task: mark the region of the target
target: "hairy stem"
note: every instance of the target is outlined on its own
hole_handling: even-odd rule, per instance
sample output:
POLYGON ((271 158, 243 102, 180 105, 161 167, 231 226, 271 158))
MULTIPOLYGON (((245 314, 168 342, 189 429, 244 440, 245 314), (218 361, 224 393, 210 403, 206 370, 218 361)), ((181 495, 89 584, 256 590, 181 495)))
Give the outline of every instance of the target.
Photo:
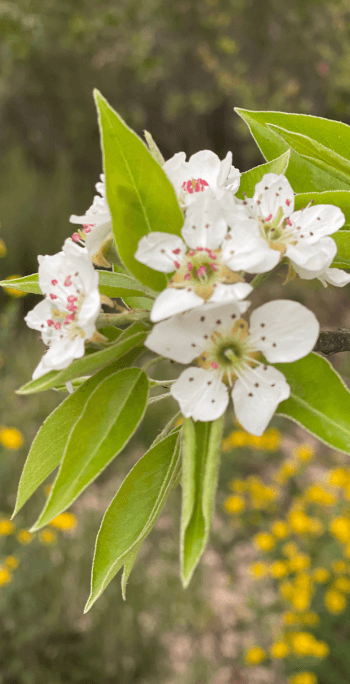
POLYGON ((319 337, 315 346, 314 351, 322 352, 326 356, 341 352, 350 351, 350 330, 345 330, 339 329, 332 331, 320 331, 319 337))

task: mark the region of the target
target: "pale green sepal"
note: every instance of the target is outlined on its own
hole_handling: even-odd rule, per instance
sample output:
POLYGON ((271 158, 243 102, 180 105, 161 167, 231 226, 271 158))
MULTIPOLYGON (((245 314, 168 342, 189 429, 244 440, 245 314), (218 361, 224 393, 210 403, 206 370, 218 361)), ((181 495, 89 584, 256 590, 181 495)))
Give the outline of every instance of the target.
POLYGON ((157 162, 159 164, 162 166, 164 165, 165 161, 163 156, 154 140, 152 135, 148 131, 144 130, 144 133, 147 144, 149 149, 152 156, 157 162))

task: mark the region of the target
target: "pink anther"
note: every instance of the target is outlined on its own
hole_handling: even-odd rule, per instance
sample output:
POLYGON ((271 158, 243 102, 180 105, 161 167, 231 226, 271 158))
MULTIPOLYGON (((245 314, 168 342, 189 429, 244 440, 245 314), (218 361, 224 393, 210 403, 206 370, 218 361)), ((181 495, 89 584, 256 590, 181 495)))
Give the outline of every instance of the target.
POLYGON ((75 303, 73 302, 77 301, 77 297, 74 295, 72 294, 67 297, 67 301, 70 303, 75 303))
POLYGON ((173 252, 173 253, 177 255, 180 254, 181 251, 180 248, 178 248, 171 251, 173 252))
POLYGON ((264 220, 269 221, 272 219, 272 214, 271 214, 267 217, 266 218, 266 219, 264 220))
POLYGON ((212 263, 210 263, 210 266, 213 271, 216 272, 218 271, 218 266, 216 264, 212 263))
POLYGON ((217 368, 218 370, 218 364, 216 362, 212 362, 211 365, 212 368, 216 370, 217 368))
POLYGON ((73 276, 69 275, 65 278, 64 282, 64 286, 67 287, 71 286, 72 284, 71 277, 73 276))
POLYGON ((50 328, 53 324, 54 326, 54 321, 52 319, 48 319, 47 322, 47 324, 50 328))
POLYGON ((174 265, 176 269, 180 268, 180 263, 178 261, 174 261, 174 265))
POLYGON ((188 262, 187 265, 187 267, 188 271, 192 271, 192 266, 193 268, 192 262, 188 262))
POLYGON ((285 203, 286 203, 288 207, 290 206, 291 202, 289 199, 286 199, 285 203))
POLYGON ((51 282, 51 283, 53 286, 57 285, 58 281, 55 279, 54 278, 51 282))
POLYGON ((190 252, 189 250, 189 256, 193 257, 195 254, 195 250, 191 250, 190 252))
POLYGON ((57 322, 54 324, 54 328, 57 330, 61 329, 61 324, 60 322, 57 322))
POLYGON ((203 264, 196 272, 197 276, 200 277, 203 275, 205 275, 207 271, 206 267, 203 264))
POLYGON ((189 280, 191 280, 191 275, 188 273, 187 272, 184 276, 184 279, 189 280))
POLYGON ((289 218, 286 218, 286 222, 288 226, 292 227, 292 223, 289 218))
POLYGON ((51 300, 53 300, 57 299, 57 296, 51 293, 50 292, 50 296, 51 300))
POLYGON ((72 240, 75 242, 80 242, 81 238, 79 234, 80 233, 74 232, 72 236, 72 240))

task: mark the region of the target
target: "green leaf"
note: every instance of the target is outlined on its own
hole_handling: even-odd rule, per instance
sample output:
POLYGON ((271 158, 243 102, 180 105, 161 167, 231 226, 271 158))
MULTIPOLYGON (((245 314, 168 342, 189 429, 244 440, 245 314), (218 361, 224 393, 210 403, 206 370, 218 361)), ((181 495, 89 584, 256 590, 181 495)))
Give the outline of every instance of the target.
POLYGON ((350 269, 350 231, 346 230, 341 230, 331 236, 335 241, 337 245, 337 253, 332 265, 334 267, 350 269))
POLYGON ((143 343, 146 337, 147 333, 139 330, 139 324, 133 324, 119 336, 116 342, 101 350, 83 357, 72 362, 69 367, 60 371, 51 371, 43 376, 26 384, 17 391, 18 394, 30 394, 48 389, 56 386, 78 377, 91 374, 121 357, 134 347, 140 347, 143 343))
POLYGON ((126 355, 105 368, 82 384, 78 390, 66 398, 47 418, 39 430, 32 444, 25 463, 19 484, 16 503, 13 516, 19 511, 37 488, 44 482, 46 478, 59 464, 62 458, 69 439, 69 434, 85 409, 88 400, 92 392, 105 378, 132 363, 139 350, 133 349, 126 355))
MULTIPOLYGON (((350 159, 350 128, 342 123, 321 118, 298 114, 292 114, 280 112, 254 112, 239 108, 235 110, 248 126, 250 131, 267 162, 275 159, 290 147, 282 138, 269 128, 267 124, 274 124, 287 130, 303 134, 330 148, 335 152, 350 159)), ((303 192, 329 190, 350 189, 350 183, 345 183, 336 178, 332 174, 322 170, 292 150, 286 174, 295 192, 303 192)))
POLYGON ((339 207, 345 215, 345 224, 342 230, 349 229, 350 227, 350 216, 350 191, 342 190, 334 190, 332 191, 316 192, 300 193, 295 196, 295 211, 305 207, 312 201, 314 205, 323 204, 331 204, 339 207))
POLYGON ((288 166, 290 156, 290 152, 289 150, 274 160, 256 167, 246 172, 242 173, 241 178, 239 191, 235 194, 238 198, 243 199, 245 195, 251 197, 254 195, 255 185, 262 180, 263 176, 268 173, 283 174, 285 173, 288 166))
POLYGON ((83 412, 70 432, 59 471, 44 509, 33 529, 40 529, 67 508, 81 493, 107 466, 112 460, 126 445, 142 420, 146 408, 148 395, 148 379, 146 374, 138 368, 129 368, 117 372, 102 380, 89 396, 83 412))
POLYGON ((153 158, 146 146, 109 105, 99 92, 95 90, 95 98, 99 116, 108 202, 113 220, 113 229, 119 255, 124 264, 139 281, 157 291, 163 290, 166 284, 165 276, 147 267, 135 260, 134 255, 140 239, 151 231, 159 231, 180 234, 183 218, 173 187, 159 164, 153 158))
POLYGON ((316 353, 312 353, 302 359, 290 364, 274 364, 284 375, 291 388, 290 398, 280 404, 276 413, 286 416, 305 428, 319 439, 331 447, 344 452, 350 455, 350 392, 339 375, 327 360, 316 353))
POLYGON ((157 161, 158 165, 159 163, 162 167, 165 161, 162 154, 159 149, 152 136, 149 132, 145 130, 144 133, 145 138, 152 157, 157 161))
POLYGON ((28 293, 41 294, 41 290, 38 281, 38 274, 33 274, 23 277, 17 278, 0 281, 0 286, 8 288, 13 288, 28 293))
POLYGON ((187 587, 208 541, 210 529, 214 508, 219 466, 223 425, 223 416, 214 422, 194 422, 190 419, 184 419, 183 428, 182 459, 182 508, 181 531, 181 574, 183 585, 187 587))
POLYGON ((153 304, 153 300, 145 297, 124 296, 123 299, 124 303, 131 309, 142 309, 146 310, 151 311, 153 304))
POLYGON ((144 286, 132 277, 128 275, 115 272, 105 271, 99 271, 99 287, 101 294, 105 295, 111 298, 124 298, 124 296, 147 297, 154 299, 157 293, 149 288, 144 286))
MULTIPOLYGON (((176 479, 180 465, 180 435, 176 432, 171 434, 151 448, 136 464, 125 479, 106 512, 99 531, 96 543, 92 574, 91 592, 85 608, 87 612, 119 570, 124 564, 126 579, 129 575, 131 568, 141 544, 152 528, 176 479)), ((123 577, 123 583, 125 592, 125 582, 123 577)))
POLYGON ((302 134, 289 131, 269 123, 268 127, 275 132, 294 150, 303 157, 323 170, 330 173, 344 183, 350 184, 350 162, 339 154, 318 142, 302 134))

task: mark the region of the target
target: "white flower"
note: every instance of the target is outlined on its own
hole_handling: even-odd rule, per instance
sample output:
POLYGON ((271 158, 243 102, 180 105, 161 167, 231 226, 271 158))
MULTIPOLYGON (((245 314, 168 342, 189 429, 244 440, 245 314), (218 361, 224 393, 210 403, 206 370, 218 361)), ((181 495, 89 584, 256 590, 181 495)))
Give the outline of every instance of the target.
POLYGON ((100 196, 96 195, 93 200, 93 203, 83 216, 71 215, 69 219, 71 223, 78 224, 82 224, 83 228, 78 232, 73 234, 72 239, 76 242, 80 242, 84 243, 92 259, 97 254, 102 244, 108 239, 112 237, 112 219, 106 197, 105 176, 101 174, 101 181, 96 184, 96 188, 100 196))
POLYGON ((340 229, 346 220, 339 207, 331 205, 314 205, 294 212, 294 192, 285 176, 270 173, 265 175, 255 188, 254 198, 245 200, 240 206, 231 209, 229 224, 231 229, 230 235, 231 240, 227 242, 226 252, 231 251, 232 258, 226 262, 233 269, 242 269, 250 273, 261 273, 272 269, 284 256, 288 258, 300 277, 317 278, 328 269, 337 251, 336 243, 328 236, 340 229), (250 241, 249 250, 247 246, 247 235, 250 241))
POLYGON ((268 362, 292 362, 303 357, 313 349, 319 333, 319 324, 313 313, 297 302, 286 300, 276 300, 263 305, 254 311, 250 319, 250 326, 241 318, 238 307, 233 304, 216 305, 208 303, 190 312, 179 315, 155 325, 145 344, 151 351, 186 365, 196 359, 200 367, 190 367, 183 371, 171 388, 171 393, 179 403, 183 416, 202 421, 211 421, 222 415, 228 406, 230 392, 238 420, 247 431, 260 436, 266 428, 279 403, 289 397, 290 388, 281 372, 261 359, 261 352, 268 362))
POLYGON ((170 233, 152 232, 140 240, 135 256, 137 260, 153 269, 167 273, 175 272, 169 281, 168 286, 155 300, 151 313, 151 320, 155 322, 201 305, 206 301, 237 301, 245 298, 253 289, 239 275, 231 270, 227 265, 232 255, 226 248, 226 240, 228 236, 228 224, 216 201, 209 194, 203 193, 194 204, 188 207, 182 233, 183 238, 170 233))
POLYGON ((172 184, 181 205, 188 206, 196 197, 198 193, 205 192, 211 190, 214 197, 221 197, 225 190, 229 190, 233 194, 237 192, 240 182, 240 172, 232 164, 232 153, 228 152, 224 160, 220 161, 219 157, 211 151, 207 150, 203 150, 191 156, 188 162, 186 160, 186 154, 182 152, 177 153, 170 159, 166 161, 162 167, 172 184))
POLYGON ((38 378, 51 370, 60 370, 67 367, 74 359, 83 357, 85 348, 85 341, 91 337, 95 330, 95 322, 100 310, 100 295, 98 287, 98 272, 94 269, 86 249, 80 247, 69 239, 64 242, 63 251, 51 256, 39 256, 39 282, 42 292, 47 296, 33 310, 28 313, 25 319, 29 327, 41 331, 44 343, 50 347, 33 373, 33 379, 38 378))

